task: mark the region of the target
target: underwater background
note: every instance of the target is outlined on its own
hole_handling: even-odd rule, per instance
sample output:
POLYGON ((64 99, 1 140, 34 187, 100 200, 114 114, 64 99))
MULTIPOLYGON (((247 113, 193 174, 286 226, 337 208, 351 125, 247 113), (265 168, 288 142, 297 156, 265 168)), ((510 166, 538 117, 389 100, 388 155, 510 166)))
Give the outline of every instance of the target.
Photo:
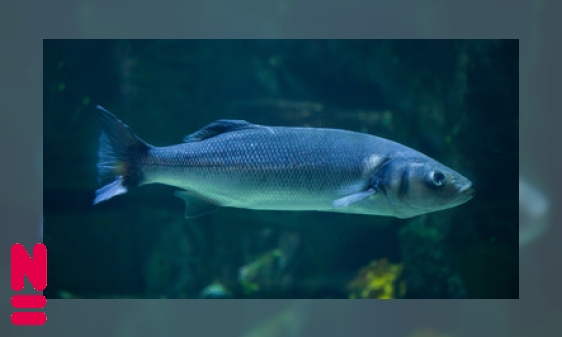
POLYGON ((518 298, 518 86, 518 40, 56 40, 44 40, 44 242, 49 249, 49 284, 44 294, 49 298, 349 298, 518 298), (261 211, 225 208, 197 219, 183 218, 183 202, 173 196, 174 187, 153 185, 140 188, 93 207, 94 192, 98 187, 96 170, 99 123, 94 106, 99 104, 110 110, 149 143, 160 146, 179 143, 184 136, 217 119, 243 119, 256 124, 339 128, 374 134, 412 147, 460 172, 475 183, 476 196, 465 205, 409 219, 332 213, 261 211))

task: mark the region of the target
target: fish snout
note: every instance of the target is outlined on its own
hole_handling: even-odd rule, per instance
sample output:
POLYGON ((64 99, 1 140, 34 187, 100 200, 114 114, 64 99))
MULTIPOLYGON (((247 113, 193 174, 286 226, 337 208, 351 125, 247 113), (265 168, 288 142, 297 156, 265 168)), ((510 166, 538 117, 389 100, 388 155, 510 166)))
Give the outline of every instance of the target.
POLYGON ((467 182, 466 182, 458 188, 458 194, 462 199, 469 200, 475 195, 475 190, 473 186, 472 182, 467 180, 467 182))
POLYGON ((472 186, 473 186, 472 182, 469 181, 463 185, 459 188, 459 193, 474 193, 475 191, 472 186))

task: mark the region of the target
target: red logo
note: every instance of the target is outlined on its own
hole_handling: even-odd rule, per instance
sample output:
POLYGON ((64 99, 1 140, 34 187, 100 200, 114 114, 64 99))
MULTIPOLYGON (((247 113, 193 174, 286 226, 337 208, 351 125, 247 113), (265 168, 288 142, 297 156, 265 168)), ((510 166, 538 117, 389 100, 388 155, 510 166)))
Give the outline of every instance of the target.
MULTIPOLYGON (((34 309, 43 308, 46 304, 46 298, 41 294, 47 285, 47 250, 44 244, 40 243, 36 244, 33 248, 33 259, 21 244, 17 243, 11 247, 11 286, 12 290, 17 292, 24 289, 24 275, 26 275, 33 287, 39 294, 14 295, 11 299, 12 306, 17 309, 34 309)), ((11 316, 12 323, 16 325, 43 325, 47 319, 45 312, 27 311, 16 311, 11 316)))

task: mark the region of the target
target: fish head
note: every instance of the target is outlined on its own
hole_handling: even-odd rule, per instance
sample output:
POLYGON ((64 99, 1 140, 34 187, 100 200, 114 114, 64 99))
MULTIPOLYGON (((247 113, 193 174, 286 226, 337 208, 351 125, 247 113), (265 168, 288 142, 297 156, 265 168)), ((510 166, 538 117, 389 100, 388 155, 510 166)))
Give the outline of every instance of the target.
POLYGON ((383 187, 388 201, 396 216, 400 218, 407 218, 423 214, 455 207, 469 201, 474 195, 471 181, 456 171, 426 156, 417 156, 413 158, 397 158, 392 160, 386 172, 386 178, 383 187))

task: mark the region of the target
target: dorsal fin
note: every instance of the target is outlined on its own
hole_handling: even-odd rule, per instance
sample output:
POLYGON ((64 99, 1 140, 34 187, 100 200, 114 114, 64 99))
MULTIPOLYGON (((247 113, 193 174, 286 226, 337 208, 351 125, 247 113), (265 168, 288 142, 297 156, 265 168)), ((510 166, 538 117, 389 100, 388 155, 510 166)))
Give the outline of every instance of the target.
POLYGON ((218 120, 183 138, 183 142, 193 142, 200 141, 206 139, 211 138, 220 134, 239 130, 243 129, 254 128, 259 128, 259 125, 252 124, 246 121, 242 120, 228 120, 224 119, 222 120, 218 120))

